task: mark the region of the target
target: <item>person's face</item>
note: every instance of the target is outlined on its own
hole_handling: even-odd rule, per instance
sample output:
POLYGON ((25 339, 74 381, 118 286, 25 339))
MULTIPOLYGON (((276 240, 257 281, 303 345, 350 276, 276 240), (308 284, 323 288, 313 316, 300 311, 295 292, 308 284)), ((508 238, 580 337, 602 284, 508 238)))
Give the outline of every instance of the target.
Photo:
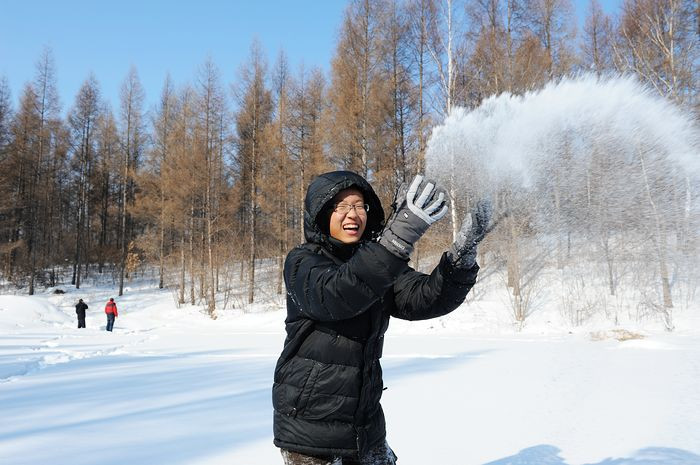
POLYGON ((351 205, 356 206, 343 213, 336 207, 330 217, 330 236, 346 244, 351 244, 360 241, 366 227, 367 219, 367 213, 364 208, 364 199, 362 194, 359 190, 352 188, 348 188, 338 193, 333 200, 334 207, 338 205, 344 206, 351 205))

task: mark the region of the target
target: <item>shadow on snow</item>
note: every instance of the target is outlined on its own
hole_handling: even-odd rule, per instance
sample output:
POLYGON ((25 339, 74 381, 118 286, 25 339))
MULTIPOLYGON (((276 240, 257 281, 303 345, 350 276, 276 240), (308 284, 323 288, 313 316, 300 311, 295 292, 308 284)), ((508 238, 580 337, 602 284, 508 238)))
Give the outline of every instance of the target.
POLYGON ((91 464, 97 461, 104 465, 167 463, 171 464, 190 463, 194 459, 216 454, 259 439, 270 437, 272 412, 270 389, 274 361, 269 359, 227 359, 219 351, 180 354, 176 356, 140 356, 112 355, 72 361, 68 364, 47 367, 29 379, 4 384, 0 396, 4 420, 0 428, 0 462, 10 459, 15 463, 91 464), (66 447, 67 437, 80 446, 74 448, 66 447), (182 367, 182 359, 195 359, 182 367))
MULTIPOLYGON (((609 458, 597 463, 589 463, 583 465, 700 465, 700 456, 690 452, 679 449, 656 447, 650 447, 638 451, 630 458, 609 458)), ((487 463, 482 465, 570 465, 559 456, 560 449, 551 445, 538 445, 523 450, 515 455, 487 463)))

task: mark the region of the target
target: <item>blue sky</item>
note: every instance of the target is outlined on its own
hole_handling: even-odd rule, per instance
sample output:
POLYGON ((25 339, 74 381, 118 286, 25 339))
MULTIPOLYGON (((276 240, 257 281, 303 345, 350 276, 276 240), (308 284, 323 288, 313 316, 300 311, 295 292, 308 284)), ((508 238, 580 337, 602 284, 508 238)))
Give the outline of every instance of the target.
MULTIPOLYGON (((58 86, 63 112, 71 107, 78 89, 90 72, 94 73, 101 87, 102 96, 117 110, 119 89, 131 66, 135 66, 146 92, 147 108, 157 101, 167 72, 177 85, 192 81, 199 67, 209 56, 220 69, 224 83, 235 82, 239 67, 248 59, 251 41, 258 39, 272 63, 280 50, 284 48, 294 72, 303 62, 306 67, 319 66, 327 70, 335 48, 337 33, 347 0, 231 1, 203 0, 196 1, 130 0, 111 1, 83 0, 0 0, 3 19, 0 29, 0 75, 8 78, 15 102, 25 83, 34 78, 36 62, 45 46, 50 46, 55 58, 58 86)), ((614 12, 621 0, 601 0, 604 10, 614 12)), ((582 15, 588 0, 575 0, 578 14, 582 15)))
POLYGON ((8 78, 15 101, 26 82, 35 76, 35 65, 45 45, 51 46, 55 58, 59 93, 64 111, 73 104, 78 89, 91 71, 96 75, 103 95, 116 108, 120 86, 132 65, 136 66, 150 106, 157 99, 168 71, 176 84, 183 84, 192 80, 201 64, 210 56, 220 69, 224 84, 235 81, 239 68, 249 57, 251 41, 258 39, 272 62, 283 47, 294 70, 303 62, 308 67, 317 65, 327 68, 333 53, 337 30, 346 4, 344 0, 240 1, 200 0, 196 1, 126 0, 104 2, 80 0, 0 0, 3 19, 0 29, 0 74, 8 78))

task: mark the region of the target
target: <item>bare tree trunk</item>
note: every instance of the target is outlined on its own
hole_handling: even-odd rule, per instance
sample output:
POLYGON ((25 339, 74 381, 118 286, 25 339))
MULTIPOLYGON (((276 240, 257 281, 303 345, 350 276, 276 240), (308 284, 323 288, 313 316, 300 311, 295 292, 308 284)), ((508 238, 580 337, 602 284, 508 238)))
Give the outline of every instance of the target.
MULTIPOLYGON (((287 245, 287 229, 286 225, 287 213, 287 193, 286 182, 287 178, 286 157, 286 152, 282 138, 282 133, 280 138, 282 149, 280 154, 281 160, 279 168, 280 172, 279 177, 280 185, 279 187, 280 201, 278 216, 279 237, 277 290, 277 294, 282 294, 284 281, 283 277, 284 259, 284 255, 287 245)), ((282 122, 280 122, 280 132, 282 132, 282 122)))
POLYGON ((513 22, 515 11, 514 0, 507 0, 507 31, 506 36, 507 58, 507 90, 509 93, 513 93, 514 81, 514 72, 513 67, 514 63, 513 40, 513 22))
MULTIPOLYGON (((447 16, 447 75, 446 102, 445 113, 448 118, 451 115, 454 103, 455 86, 457 74, 455 71, 455 64, 453 44, 454 35, 453 12, 453 7, 452 0, 446 0, 447 16)), ((450 157, 450 164, 449 193, 451 201, 450 210, 452 225, 452 240, 456 240, 461 224, 458 214, 457 207, 457 186, 456 177, 458 168, 455 156, 454 148, 452 146, 450 157)))
POLYGON ((87 183, 89 182, 87 176, 89 142, 88 134, 90 130, 88 122, 88 126, 84 128, 83 144, 81 150, 81 162, 80 175, 78 223, 76 234, 76 256, 74 268, 74 282, 76 289, 80 289, 82 256, 82 250, 84 242, 83 231, 87 199, 87 183))
POLYGON ((278 162, 277 166, 278 184, 277 188, 278 194, 277 218, 278 226, 278 249, 277 266, 278 270, 277 277, 277 294, 281 295, 283 291, 284 276, 283 278, 284 256, 287 245, 287 212, 288 208, 287 201, 287 162, 288 154, 287 145, 285 139, 285 129, 288 123, 287 106, 287 86, 286 61, 281 60, 279 67, 279 85, 277 90, 278 98, 278 139, 277 143, 278 153, 278 162))
POLYGON ((651 208, 655 223, 655 240, 656 250, 659 261, 659 270, 662 287, 663 303, 666 328, 670 331, 674 329, 672 308, 673 308, 667 262, 666 242, 667 243, 665 228, 662 225, 661 215, 658 210, 652 195, 647 171, 642 151, 638 148, 638 153, 645 183, 646 191, 651 208))
POLYGON ((522 278, 521 273, 521 266, 519 257, 518 242, 518 230, 515 219, 509 216, 508 220, 510 224, 509 253, 507 259, 507 268, 508 276, 507 278, 508 286, 512 288, 513 304, 514 315, 517 323, 522 327, 526 317, 523 302, 521 283, 522 278))
POLYGON ((185 229, 183 226, 183 232, 181 237, 180 252, 180 284, 178 304, 185 304, 185 276, 186 272, 185 255, 185 229))
POLYGON ((418 62, 419 76, 418 89, 419 93, 418 98, 419 109, 418 120, 418 136, 419 148, 417 164, 417 169, 419 173, 423 173, 425 169, 425 151, 426 147, 424 130, 425 132, 424 92, 424 64, 425 46, 427 39, 427 30, 425 6, 425 0, 421 0, 420 5, 421 10, 420 15, 420 31, 418 51, 418 62))
POLYGON ((256 94, 253 106, 252 142, 250 176, 250 187, 249 194, 250 198, 249 213, 250 234, 249 239, 249 254, 248 267, 249 271, 248 282, 248 304, 254 303, 255 284, 256 232, 256 190, 257 186, 256 182, 257 144, 257 126, 258 122, 257 117, 257 96, 256 94))
POLYGON ((164 203, 164 199, 161 191, 161 206, 160 225, 159 264, 159 289, 164 289, 164 266, 165 244, 165 232, 164 203))
POLYGON ((453 56, 453 49, 452 44, 453 40, 452 7, 452 0, 446 0, 447 6, 447 24, 448 42, 447 51, 448 83, 446 99, 446 113, 449 117, 451 113, 452 107, 452 100, 454 89, 455 78, 453 56))
POLYGON ((452 169, 450 171, 449 180, 450 212, 452 224, 452 239, 454 242, 457 238, 461 224, 458 218, 456 205, 457 203, 457 198, 455 174, 455 158, 454 147, 450 146, 450 161, 452 169))
POLYGON ((557 269, 561 271, 564 267, 564 248, 562 234, 562 224, 561 201, 560 187, 557 182, 555 182, 554 191, 555 216, 557 244, 557 269))
MULTIPOLYGON (((208 275, 209 280, 208 289, 208 306, 207 306, 210 317, 213 319, 217 319, 216 311, 215 288, 214 266, 212 236, 213 238, 212 215, 212 204, 211 181, 211 177, 208 175, 206 193, 206 205, 205 209, 207 221, 207 245, 208 275)), ((209 175, 211 172, 211 164, 210 157, 208 154, 207 159, 207 171, 209 175)))
POLYGON ((608 276, 608 281, 610 293, 611 296, 614 296, 616 291, 616 285, 614 275, 614 260, 610 248, 609 239, 606 233, 606 237, 603 241, 603 248, 606 262, 607 266, 608 276))
MULTIPOLYGON (((420 0, 420 11, 418 49, 418 147, 418 151, 416 163, 417 173, 424 173, 425 169, 425 153, 426 149, 425 134, 424 90, 424 65, 425 47, 427 39, 426 8, 426 0, 420 0)), ((420 240, 416 245, 413 259, 416 269, 420 269, 421 254, 420 240)))
MULTIPOLYGON (((104 270, 105 257, 104 256, 104 251, 107 241, 108 210, 109 206, 109 177, 108 170, 104 165, 103 168, 102 188, 101 197, 102 195, 100 222, 101 220, 101 227, 100 236, 98 244, 99 255, 98 258, 98 273, 102 274, 104 270)), ((105 157, 104 153, 102 156, 105 157)))
POLYGON ((205 257, 207 248, 206 245, 205 229, 206 225, 206 222, 201 223, 199 242, 199 260, 198 264, 199 284, 199 301, 206 301, 207 296, 206 293, 206 281, 207 273, 205 257))
POLYGON ((369 100, 369 94, 370 52, 369 48, 370 40, 369 34, 370 24, 370 5, 369 0, 364 0, 364 27, 363 31, 365 44, 362 68, 362 81, 361 85, 362 99, 361 141, 361 157, 362 165, 361 170, 366 179, 369 171, 368 160, 368 128, 367 121, 369 114, 368 108, 369 100))
POLYGON ((76 290, 80 288, 81 260, 82 260, 81 249, 84 219, 83 218, 85 195, 84 193, 86 189, 84 185, 83 175, 81 175, 78 211, 78 219, 76 231, 75 260, 73 271, 73 278, 72 283, 76 286, 76 290))
POLYGON ((300 175, 299 198, 299 204, 300 208, 298 209, 299 217, 299 243, 305 243, 304 226, 305 196, 306 181, 305 170, 305 163, 303 155, 303 148, 300 154, 300 175))
POLYGON ((119 290, 118 295, 122 297, 124 288, 124 278, 126 265, 127 249, 128 244, 126 231, 127 227, 127 199, 129 162, 131 146, 131 111, 127 112, 127 125, 126 130, 127 138, 123 161, 123 169, 121 182, 122 184, 122 215, 120 219, 121 252, 120 267, 119 290))
POLYGON ((213 253, 212 234, 213 236, 212 227, 212 219, 208 216, 207 223, 207 237, 208 259, 208 267, 210 283, 208 287, 209 291, 209 296, 208 309, 211 319, 217 319, 216 311, 215 288, 214 264, 213 253))
POLYGON ((194 261, 194 199, 191 200, 190 221, 189 248, 189 263, 190 285, 190 299, 191 305, 195 305, 196 301, 195 290, 195 284, 194 261))

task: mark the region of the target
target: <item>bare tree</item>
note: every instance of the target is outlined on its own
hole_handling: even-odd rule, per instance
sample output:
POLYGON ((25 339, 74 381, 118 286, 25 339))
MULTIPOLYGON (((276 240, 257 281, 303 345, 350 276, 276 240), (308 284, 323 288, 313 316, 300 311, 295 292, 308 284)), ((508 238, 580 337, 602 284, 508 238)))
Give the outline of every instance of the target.
POLYGON ((116 121, 110 108, 105 108, 97 122, 97 152, 99 156, 96 165, 95 181, 97 194, 96 199, 99 205, 99 233, 97 251, 98 273, 103 273, 105 263, 108 257, 113 264, 118 255, 114 241, 115 233, 115 227, 118 223, 110 221, 112 211, 118 201, 112 180, 117 179, 121 158, 120 140, 116 121))
POLYGON ((293 210, 297 213, 291 218, 296 230, 299 243, 304 243, 304 201, 306 188, 313 177, 327 170, 327 164, 323 147, 326 142, 323 137, 331 137, 334 133, 331 129, 326 130, 324 122, 331 125, 330 119, 324 119, 325 109, 324 97, 326 86, 326 81, 320 69, 316 68, 308 71, 302 66, 299 70, 292 87, 290 131, 290 154, 297 177, 294 184, 294 205, 293 210))
POLYGON ((0 81, 0 212, 2 212, 2 219, 0 219, 0 252, 5 258, 1 269, 7 280, 11 279, 12 259, 17 242, 12 240, 13 221, 12 208, 11 165, 9 149, 11 141, 11 123, 13 116, 10 88, 6 76, 1 76, 0 81))
POLYGON ((537 244, 533 220, 536 213, 536 203, 531 193, 514 187, 518 184, 511 186, 504 186, 499 190, 497 203, 502 204, 502 209, 518 213, 509 215, 504 222, 504 227, 500 229, 499 236, 490 238, 496 241, 501 250, 496 249, 497 255, 505 259, 505 281, 516 327, 519 331, 524 326, 528 317, 536 310, 537 300, 541 290, 540 279, 547 262, 548 249, 537 244))
POLYGON ((416 71, 413 67, 417 67, 417 94, 416 98, 418 107, 417 114, 417 124, 416 129, 418 140, 418 151, 415 163, 415 171, 421 173, 425 171, 425 151, 430 118, 425 104, 426 94, 431 82, 426 65, 428 50, 428 27, 431 16, 431 10, 434 6, 434 2, 430 0, 413 0, 407 5, 408 29, 408 37, 409 47, 413 54, 413 62, 409 70, 416 71))
POLYGON ((277 160, 276 169, 276 184, 273 195, 277 204, 275 209, 277 226, 276 230, 278 246, 277 253, 277 294, 283 294, 283 279, 284 257, 288 248, 289 238, 288 217, 289 207, 288 202, 290 191, 290 179, 291 175, 289 167, 290 147, 290 134, 291 130, 290 119, 290 77, 286 55, 281 50, 273 72, 273 81, 276 104, 277 108, 276 112, 275 129, 273 136, 274 153, 277 160))
POLYGON ((611 20, 603 11, 598 0, 590 0, 586 20, 584 26, 584 32, 582 44, 583 65, 584 69, 588 69, 593 71, 599 76, 604 72, 613 69, 612 52, 612 24, 611 20))
POLYGON ((367 178, 375 167, 375 157, 382 149, 384 133, 382 123, 383 103, 388 96, 377 88, 382 85, 382 51, 380 45, 380 14, 384 9, 384 1, 373 2, 369 0, 354 0, 349 5, 342 24, 336 54, 332 62, 331 83, 328 96, 329 102, 329 140, 331 144, 332 156, 338 166, 361 173, 367 178))
POLYGON ((573 19, 574 15, 573 5, 570 0, 527 0, 525 10, 527 23, 533 34, 539 41, 544 50, 547 64, 548 79, 565 75, 572 68, 574 56, 570 45, 575 37, 576 31, 573 19))
POLYGON ((128 248, 131 238, 129 204, 133 203, 134 195, 134 186, 133 177, 145 144, 145 133, 143 119, 143 110, 144 92, 139 80, 136 69, 132 67, 122 85, 120 94, 121 138, 122 161, 121 166, 120 193, 121 200, 120 207, 120 230, 119 234, 121 250, 119 286, 119 296, 123 295, 128 248))
POLYGON ((267 67, 260 46, 256 41, 251 48, 251 55, 249 61, 241 70, 241 77, 240 86, 237 92, 239 107, 236 117, 236 123, 238 138, 238 163, 240 171, 240 180, 244 188, 246 203, 242 206, 246 215, 249 250, 248 251, 248 303, 253 304, 255 293, 255 261, 258 255, 258 237, 257 225, 259 210, 259 198, 261 187, 261 181, 259 174, 261 164, 265 161, 266 155, 262 149, 264 145, 263 134, 266 127, 271 123, 273 110, 271 91, 266 87, 267 67))
MULTIPOLYGON (((436 108, 437 113, 445 118, 451 114, 455 101, 458 63, 464 60, 466 48, 462 43, 458 42, 458 31, 462 28, 461 17, 456 12, 462 10, 456 8, 455 0, 445 0, 433 5, 428 9, 431 13, 428 24, 428 50, 433 62, 439 89, 436 108)), ((456 204, 457 193, 455 176, 456 168, 456 161, 453 155, 449 160, 450 172, 447 188, 451 204, 456 204)), ((452 225, 452 237, 456 238, 460 223, 456 209, 450 209, 452 225)))
POLYGON ((620 71, 631 71, 637 74, 642 80, 655 88, 659 94, 680 104, 689 103, 697 91, 697 61, 700 50, 700 36, 695 29, 698 19, 697 5, 691 0, 631 0, 624 3, 619 27, 618 38, 614 45, 615 64, 620 71))
POLYGON ((51 226, 49 222, 49 212, 52 199, 50 186, 54 181, 43 184, 43 193, 40 193, 42 184, 40 180, 50 173, 48 169, 51 164, 51 146, 53 122, 58 118, 59 106, 56 86, 55 67, 51 50, 47 48, 43 51, 37 66, 37 73, 33 84, 36 97, 38 124, 37 130, 36 161, 35 177, 30 183, 30 191, 37 197, 30 208, 31 232, 28 243, 30 251, 30 269, 29 294, 33 296, 37 269, 37 253, 46 256, 49 249, 45 248, 49 242, 47 234, 51 234, 51 226))
POLYGON ((409 34, 408 10, 400 7, 395 0, 388 4, 383 17, 384 27, 381 39, 383 51, 385 74, 388 78, 385 82, 386 91, 390 96, 390 112, 385 117, 389 132, 386 139, 386 152, 382 162, 376 170, 380 193, 385 200, 390 201, 399 185, 410 176, 414 159, 419 158, 417 137, 419 131, 415 129, 418 122, 418 88, 413 79, 413 74, 410 69, 413 60, 409 34))
POLYGON ((159 288, 164 288, 165 258, 165 245, 166 227, 170 219, 166 217, 167 175, 162 171, 166 170, 169 159, 172 155, 176 120, 177 102, 175 93, 171 79, 168 74, 164 82, 160 100, 153 121, 153 143, 154 171, 158 175, 159 209, 159 245, 158 249, 159 273, 159 288))
POLYGON ((670 331, 674 329, 673 318, 673 305, 671 291, 667 247, 667 228, 665 215, 658 203, 652 190, 653 189, 645 153, 640 147, 637 151, 639 159, 646 196, 650 208, 653 221, 652 236, 658 260, 659 270, 659 275, 661 282, 663 303, 661 309, 667 329, 670 331))
POLYGON ((87 263, 89 255, 88 242, 89 218, 91 213, 90 196, 92 172, 94 167, 95 149, 95 134, 101 106, 98 85, 95 78, 92 74, 83 84, 78 94, 73 108, 69 116, 69 123, 72 133, 75 161, 77 201, 75 240, 75 249, 72 284, 79 288, 81 277, 81 267, 83 262, 87 263))
POLYGON ((512 82, 508 60, 508 49, 507 32, 504 22, 503 3, 499 0, 474 0, 467 5, 470 28, 466 31, 473 48, 466 73, 473 75, 470 103, 478 105, 483 98, 492 95, 497 95, 504 91, 512 91, 512 82))
POLYGON ((434 4, 429 6, 428 10, 430 14, 428 25, 428 50, 434 64, 440 90, 438 102, 440 102, 436 107, 437 112, 444 116, 450 116, 454 103, 457 74, 457 63, 463 59, 462 53, 464 49, 458 41, 458 32, 463 26, 458 20, 456 0, 437 0, 434 4))
POLYGON ((0 160, 4 160, 5 151, 10 141, 10 124, 12 116, 11 93, 7 78, 3 75, 0 79, 0 150, 3 156, 0 160))
POLYGON ((203 211, 205 224, 206 270, 205 284, 207 300, 207 308, 210 316, 216 320, 216 275, 217 265, 214 257, 216 244, 217 226, 221 219, 219 217, 220 199, 223 183, 222 179, 223 173, 223 151, 222 142, 224 138, 220 123, 225 116, 225 102, 218 71, 212 61, 208 60, 201 69, 199 79, 199 108, 200 127, 202 132, 201 143, 205 169, 204 190, 202 194, 203 202, 203 211))

